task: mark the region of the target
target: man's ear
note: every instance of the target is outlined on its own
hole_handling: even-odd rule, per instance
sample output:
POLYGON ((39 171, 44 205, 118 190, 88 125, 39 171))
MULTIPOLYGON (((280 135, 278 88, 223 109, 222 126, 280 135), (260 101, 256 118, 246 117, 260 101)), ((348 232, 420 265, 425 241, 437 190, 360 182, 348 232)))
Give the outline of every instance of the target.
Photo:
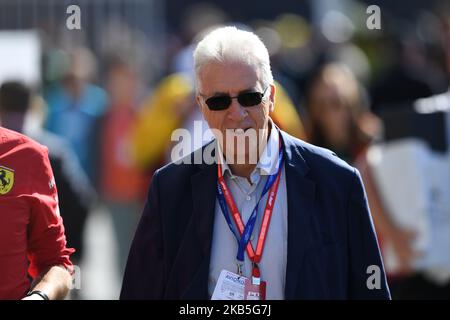
POLYGON ((272 112, 274 111, 275 103, 275 99, 276 89, 275 84, 271 84, 270 87, 270 97, 269 95, 270 103, 270 112, 272 112))
POLYGON ((200 95, 197 92, 196 97, 196 101, 200 111, 202 112, 203 110, 202 102, 201 98, 202 99, 200 95))

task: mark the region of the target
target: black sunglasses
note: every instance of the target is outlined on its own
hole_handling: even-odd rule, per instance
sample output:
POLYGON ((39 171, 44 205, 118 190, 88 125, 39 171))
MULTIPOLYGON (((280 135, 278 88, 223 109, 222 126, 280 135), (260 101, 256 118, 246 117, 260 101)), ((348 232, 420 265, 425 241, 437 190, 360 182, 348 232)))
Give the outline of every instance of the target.
POLYGON ((237 99, 240 105, 244 107, 249 107, 257 105, 261 103, 264 96, 269 86, 262 92, 247 92, 239 94, 238 96, 232 97, 228 95, 213 96, 205 100, 205 102, 209 109, 214 111, 223 110, 227 109, 231 104, 233 99, 237 99))

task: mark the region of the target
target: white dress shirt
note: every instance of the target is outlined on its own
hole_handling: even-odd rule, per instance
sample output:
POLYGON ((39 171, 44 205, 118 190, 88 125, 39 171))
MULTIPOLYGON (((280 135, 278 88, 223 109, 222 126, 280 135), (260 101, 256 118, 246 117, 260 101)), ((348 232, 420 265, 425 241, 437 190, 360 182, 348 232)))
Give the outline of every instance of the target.
MULTIPOLYGON (((267 282, 266 287, 266 299, 284 299, 285 278, 287 259, 287 198, 285 172, 283 164, 279 186, 261 261, 259 265, 262 280, 267 282)), ((278 168, 279 138, 281 137, 273 124, 272 129, 266 146, 257 165, 250 176, 251 183, 244 177, 234 175, 223 158, 220 146, 217 147, 219 160, 222 165, 222 174, 241 215, 242 221, 246 224, 255 206, 262 193, 264 185, 269 175, 277 174, 278 168)), ((217 199, 216 198, 214 228, 212 243, 208 289, 211 297, 222 269, 237 273, 237 255, 238 245, 237 240, 229 228, 217 199)), ((255 250, 266 203, 269 191, 267 192, 258 204, 258 214, 252 235, 251 241, 255 250)), ((246 252, 243 272, 243 276, 251 277, 251 262, 246 252)))

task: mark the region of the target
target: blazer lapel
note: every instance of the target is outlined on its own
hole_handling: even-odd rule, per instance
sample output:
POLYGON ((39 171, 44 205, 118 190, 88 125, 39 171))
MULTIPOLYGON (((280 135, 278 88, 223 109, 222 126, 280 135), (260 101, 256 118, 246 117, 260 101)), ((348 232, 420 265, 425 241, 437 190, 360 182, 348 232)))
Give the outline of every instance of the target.
POLYGON ((193 216, 196 234, 200 243, 204 255, 209 255, 211 245, 214 219, 216 195, 217 173, 217 164, 211 165, 204 165, 203 169, 192 177, 191 181, 193 200, 193 216))
MULTIPOLYGON (((191 281, 182 294, 182 299, 208 299, 208 281, 210 258, 210 254, 215 212, 216 187, 217 181, 217 164, 208 165, 203 163, 199 166, 200 170, 192 176, 191 181, 193 208, 193 214, 189 225, 193 227, 193 232, 196 239, 197 246, 201 251, 201 258, 198 262, 197 270, 191 281)), ((192 229, 189 229, 190 236, 192 236, 192 229)), ((196 263, 194 260, 186 263, 196 263)), ((189 250, 195 250, 192 246, 189 250)))
POLYGON ((311 246, 313 240, 310 235, 311 220, 314 209, 315 187, 315 182, 305 177, 309 168, 301 154, 299 146, 293 142, 291 137, 282 132, 283 141, 285 146, 285 162, 286 184, 288 203, 288 244, 285 295, 285 299, 298 299, 298 279, 304 254, 307 248, 311 246))

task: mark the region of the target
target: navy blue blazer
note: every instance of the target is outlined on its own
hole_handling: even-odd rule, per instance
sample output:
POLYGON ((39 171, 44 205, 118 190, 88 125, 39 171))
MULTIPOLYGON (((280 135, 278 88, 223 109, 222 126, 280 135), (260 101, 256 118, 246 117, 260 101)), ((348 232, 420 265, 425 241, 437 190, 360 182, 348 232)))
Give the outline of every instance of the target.
MULTIPOLYGON (((285 295, 285 299, 389 299, 390 295, 380 253, 361 178, 357 170, 350 166, 328 150, 308 144, 281 131, 284 151, 288 206, 288 244, 285 295)), ((153 177, 145 207, 131 247, 121 290, 120 299, 208 299, 208 282, 211 246, 215 212, 217 173, 217 164, 176 164, 172 163, 156 171, 153 177)), ((190 159, 196 159, 194 153, 204 151, 205 146, 190 155, 190 159)))

